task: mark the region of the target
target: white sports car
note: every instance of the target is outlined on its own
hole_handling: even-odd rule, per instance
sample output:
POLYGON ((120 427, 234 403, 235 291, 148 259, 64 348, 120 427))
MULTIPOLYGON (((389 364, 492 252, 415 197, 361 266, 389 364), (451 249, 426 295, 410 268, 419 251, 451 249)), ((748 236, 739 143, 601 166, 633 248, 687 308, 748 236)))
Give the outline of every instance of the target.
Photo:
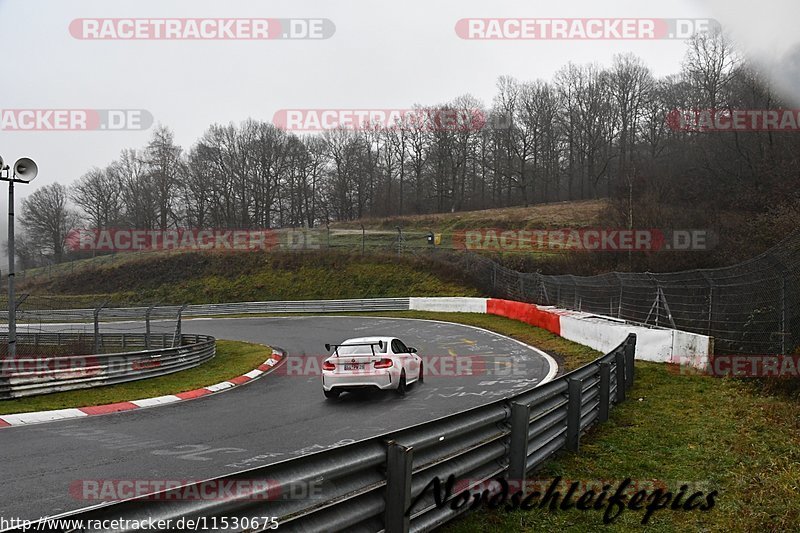
POLYGON ((337 398, 341 392, 368 388, 387 389, 395 389, 400 395, 404 395, 409 384, 423 381, 423 363, 415 348, 407 347, 400 339, 389 337, 366 337, 349 339, 338 345, 325 344, 326 350, 334 352, 322 363, 322 380, 323 390, 326 398, 337 398))

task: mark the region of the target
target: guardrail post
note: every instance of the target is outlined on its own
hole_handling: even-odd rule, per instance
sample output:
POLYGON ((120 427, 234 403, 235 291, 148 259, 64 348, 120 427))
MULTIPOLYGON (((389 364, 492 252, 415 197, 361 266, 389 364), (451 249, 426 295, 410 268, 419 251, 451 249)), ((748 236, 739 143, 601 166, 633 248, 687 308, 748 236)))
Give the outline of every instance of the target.
POLYGON ((624 349, 626 370, 625 368, 625 386, 628 390, 633 386, 634 378, 635 359, 636 335, 632 333, 628 336, 624 349))
POLYGON ((519 490, 524 490, 527 466, 528 444, 528 435, 530 416, 530 406, 518 403, 512 403, 511 408, 511 441, 510 443, 508 477, 509 481, 519 483, 519 490))
POLYGON ((626 396, 625 392, 626 388, 625 383, 625 354, 621 351, 617 351, 615 355, 616 390, 616 402, 619 403, 625 401, 626 396))
POLYGON ((582 381, 574 379, 568 379, 568 397, 566 448, 572 452, 577 452, 579 448, 580 429, 582 394, 582 381))
POLYGON ((126 334, 124 333, 122 333, 122 348, 123 350, 127 348, 126 338, 126 334))
POLYGON ((387 471, 384 524, 385 533, 408 533, 410 525, 410 518, 405 514, 411 503, 411 489, 413 449, 390 441, 387 450, 387 471))
POLYGON ((608 420, 609 412, 610 390, 610 377, 611 369, 609 363, 604 362, 600 364, 599 401, 599 406, 598 421, 601 423, 608 420))

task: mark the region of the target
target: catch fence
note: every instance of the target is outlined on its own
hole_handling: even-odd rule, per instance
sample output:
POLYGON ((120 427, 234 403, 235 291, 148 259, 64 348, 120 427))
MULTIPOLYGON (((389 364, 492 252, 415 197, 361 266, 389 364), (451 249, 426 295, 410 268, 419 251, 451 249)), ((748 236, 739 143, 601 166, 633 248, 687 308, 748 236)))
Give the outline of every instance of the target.
POLYGON ((487 292, 497 297, 615 317, 632 322, 673 328, 714 337, 716 352, 730 354, 795 354, 800 340, 800 229, 771 249, 747 261, 728 267, 667 273, 639 273, 613 272, 594 276, 544 275, 537 272, 525 273, 509 269, 487 256, 473 253, 455 253, 442 250, 428 255, 464 271, 487 292))

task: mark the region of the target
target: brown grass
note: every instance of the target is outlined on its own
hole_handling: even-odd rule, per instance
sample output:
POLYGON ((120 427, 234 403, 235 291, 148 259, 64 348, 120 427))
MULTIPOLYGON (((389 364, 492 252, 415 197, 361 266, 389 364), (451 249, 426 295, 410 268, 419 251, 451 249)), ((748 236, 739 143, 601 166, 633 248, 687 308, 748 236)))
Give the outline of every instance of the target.
POLYGON ((468 229, 481 227, 531 229, 551 229, 567 227, 588 227, 600 224, 602 212, 607 208, 607 200, 587 200, 583 201, 562 202, 543 204, 527 207, 515 207, 462 212, 376 218, 368 218, 357 221, 342 222, 331 224, 331 228, 359 228, 362 222, 367 229, 394 229, 397 225, 406 229, 439 230, 468 229))

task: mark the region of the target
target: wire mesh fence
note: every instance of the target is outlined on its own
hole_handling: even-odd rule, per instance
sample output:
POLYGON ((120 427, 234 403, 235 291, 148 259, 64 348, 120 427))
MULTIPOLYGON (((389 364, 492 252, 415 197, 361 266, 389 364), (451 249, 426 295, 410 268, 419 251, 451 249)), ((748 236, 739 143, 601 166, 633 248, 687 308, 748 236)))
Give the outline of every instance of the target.
POLYGON ((479 254, 439 251, 431 255, 465 271, 490 294, 499 297, 605 315, 643 324, 668 327, 713 336, 717 353, 756 354, 792 354, 797 350, 800 339, 800 230, 797 230, 775 247, 748 261, 728 267, 668 273, 630 273, 614 272, 588 277, 518 272, 504 267, 488 257, 479 254))
MULTIPOLYGON (((122 340, 129 333, 133 339, 138 334, 144 334, 147 343, 170 343, 176 335, 180 338, 181 306, 159 306, 155 303, 148 305, 123 301, 112 301, 91 296, 53 296, 22 294, 17 295, 16 310, 17 354, 29 356, 47 356, 112 353, 121 346, 106 346, 102 340, 115 337, 105 334, 118 334, 122 340)), ((8 327, 8 299, 0 299, 0 334, 6 335, 8 327)), ((8 356, 8 345, 4 341, 0 346, 0 356, 8 356)), ((148 347, 130 345, 130 349, 144 349, 148 347)))

